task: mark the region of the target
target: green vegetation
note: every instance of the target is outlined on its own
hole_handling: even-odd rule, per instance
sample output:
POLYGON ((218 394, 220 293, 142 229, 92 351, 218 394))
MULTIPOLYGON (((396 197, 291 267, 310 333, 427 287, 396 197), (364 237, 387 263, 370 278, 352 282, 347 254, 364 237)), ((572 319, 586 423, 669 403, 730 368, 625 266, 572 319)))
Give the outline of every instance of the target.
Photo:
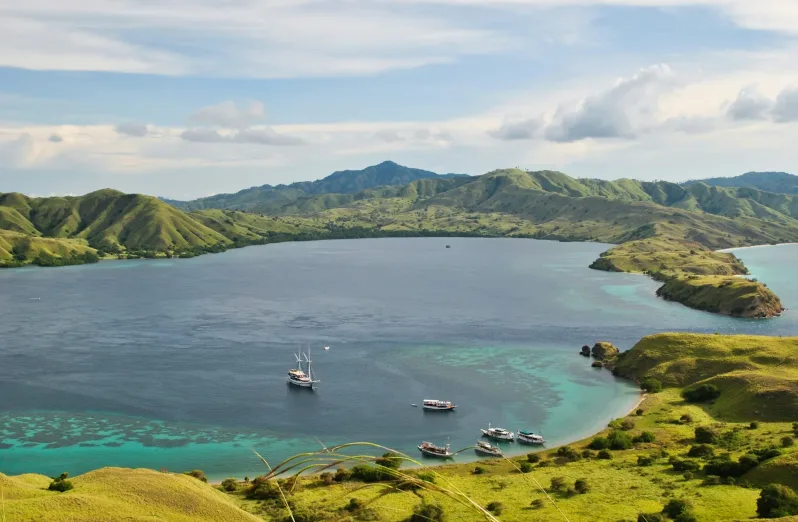
POLYGON ((702 183, 713 186, 734 187, 744 187, 756 189, 762 191, 787 194, 798 194, 798 176, 782 172, 750 172, 739 176, 724 178, 712 178, 684 183, 683 185, 690 185, 698 183, 702 183))

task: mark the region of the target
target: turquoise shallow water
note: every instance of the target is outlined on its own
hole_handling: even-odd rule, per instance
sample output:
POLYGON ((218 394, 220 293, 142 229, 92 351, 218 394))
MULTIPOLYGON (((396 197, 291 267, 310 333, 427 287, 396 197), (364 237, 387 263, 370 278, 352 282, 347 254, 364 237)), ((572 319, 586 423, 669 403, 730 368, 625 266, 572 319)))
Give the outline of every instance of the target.
MULTIPOLYGON (((582 438, 628 410, 637 400, 637 391, 576 354, 582 344, 607 339, 626 349, 645 334, 671 330, 798 335, 798 316, 791 310, 778 320, 746 321, 705 314, 654 298, 656 283, 644 277, 591 271, 586 267, 607 245, 520 240, 444 239, 425 238, 283 244, 249 248, 190 260, 110 262, 94 266, 0 271, 0 455, 0 472, 78 473, 105 465, 177 470, 203 468, 212 478, 263 473, 252 448, 275 462, 297 452, 346 441, 370 440, 416 454, 419 441, 450 442, 457 448, 471 445, 488 422, 514 429, 538 429, 554 444, 582 438), (314 364, 323 383, 315 394, 287 387, 284 376, 300 343, 315 347, 314 364), (452 399, 461 407, 453 414, 426 414, 410 405, 426 398, 452 399)), ((798 305, 798 289, 790 269, 798 255, 798 246, 737 251, 758 278, 768 283, 789 307, 798 305)), ((474 459, 472 451, 455 460, 474 459)))

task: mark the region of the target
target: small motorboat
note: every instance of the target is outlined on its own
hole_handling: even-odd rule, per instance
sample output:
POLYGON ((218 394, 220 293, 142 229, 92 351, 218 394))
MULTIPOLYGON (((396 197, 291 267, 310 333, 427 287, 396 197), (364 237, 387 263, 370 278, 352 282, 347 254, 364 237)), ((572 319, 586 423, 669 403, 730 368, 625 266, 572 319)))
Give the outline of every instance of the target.
POLYGON ((448 401, 436 400, 423 400, 423 407, 425 410, 436 411, 454 411, 457 406, 448 401))
POLYGON ((448 249, 452 247, 450 245, 446 245, 447 250, 448 249))
POLYGON ((420 444, 418 448, 424 455, 432 457, 441 458, 452 458, 453 454, 450 450, 450 446, 448 443, 443 447, 438 446, 430 442, 425 441, 420 444))
POLYGON ((494 446, 489 443, 485 441, 477 441, 476 443, 475 452, 479 454, 486 455, 490 456, 503 457, 503 454, 501 450, 498 446, 494 446))
POLYGON ((545 440, 541 435, 535 434, 531 431, 519 430, 517 438, 518 442, 526 444, 540 445, 545 444, 545 440))
POLYGON ((515 438, 515 434, 503 428, 494 428, 489 424, 489 429, 481 429, 483 436, 485 436, 496 440, 513 442, 515 438))

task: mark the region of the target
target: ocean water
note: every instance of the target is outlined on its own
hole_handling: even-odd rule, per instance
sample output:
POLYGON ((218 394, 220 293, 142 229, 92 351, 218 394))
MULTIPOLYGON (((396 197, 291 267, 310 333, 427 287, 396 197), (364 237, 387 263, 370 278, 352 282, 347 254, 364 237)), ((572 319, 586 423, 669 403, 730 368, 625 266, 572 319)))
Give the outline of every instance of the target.
MULTIPOLYGON (((488 423, 514 430, 531 429, 542 433, 553 445, 583 438, 632 408, 639 396, 633 386, 589 365, 590 361, 576 354, 582 345, 608 339, 624 350, 645 335, 660 331, 683 331, 798 335, 798 314, 789 309, 781 318, 763 321, 734 319, 698 312, 653 297, 658 284, 642 276, 591 271, 586 266, 609 245, 506 239, 426 238, 287 243, 249 248, 187 260, 123 261, 54 269, 24 268, 0 273, 0 473, 79 473, 102 466, 146 467, 176 471, 201 468, 213 479, 264 473, 254 449, 274 464, 295 453, 349 441, 372 441, 417 455, 416 445, 425 440, 461 448, 472 445, 488 423), (316 392, 289 387, 284 380, 298 347, 312 347, 315 372, 322 381, 316 392), (460 406, 454 414, 426 413, 410 405, 426 398, 450 399, 460 406)), ((736 250, 757 277, 779 293, 788 308, 798 307, 798 284, 792 275, 798 246, 736 250)), ((475 459, 471 449, 456 457, 455 462, 475 459)))

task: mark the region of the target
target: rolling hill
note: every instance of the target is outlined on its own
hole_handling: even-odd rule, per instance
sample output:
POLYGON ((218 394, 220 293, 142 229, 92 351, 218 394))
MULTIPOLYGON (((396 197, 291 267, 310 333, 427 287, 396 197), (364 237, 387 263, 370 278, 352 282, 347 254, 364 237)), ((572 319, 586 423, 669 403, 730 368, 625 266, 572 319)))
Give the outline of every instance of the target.
MULTIPOLYGON (((299 182, 288 185, 264 185, 243 190, 233 194, 221 194, 186 202, 171 200, 163 200, 176 207, 187 210, 199 210, 212 208, 242 210, 261 213, 276 213, 276 209, 299 199, 314 195, 327 194, 352 194, 376 187, 391 186, 401 186, 420 179, 447 179, 468 176, 457 174, 447 174, 441 175, 430 171, 402 166, 390 161, 385 162, 359 170, 350 170, 338 171, 320 180, 309 182, 299 182)), ((345 202, 347 198, 340 198, 339 204, 345 202)))
POLYGON ((769 192, 798 195, 798 176, 782 172, 751 172, 733 177, 723 177, 689 181, 682 185, 689 186, 698 183, 703 183, 707 185, 726 187, 747 187, 769 192))

